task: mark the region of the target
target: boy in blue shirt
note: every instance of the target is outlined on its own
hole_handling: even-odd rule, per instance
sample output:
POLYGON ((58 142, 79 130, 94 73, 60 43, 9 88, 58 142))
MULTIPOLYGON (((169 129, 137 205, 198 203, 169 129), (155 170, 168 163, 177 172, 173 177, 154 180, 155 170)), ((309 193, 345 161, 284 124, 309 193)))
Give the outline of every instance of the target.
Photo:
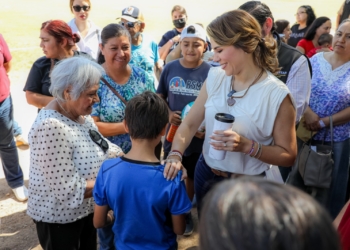
POLYGON ((154 153, 154 149, 158 144, 161 138, 165 133, 165 128, 168 122, 168 108, 166 103, 154 93, 148 91, 131 99, 126 106, 124 123, 126 130, 130 135, 132 143, 132 148, 125 156, 115 159, 105 161, 102 165, 97 177, 93 193, 95 201, 94 226, 100 228, 113 223, 114 241, 116 249, 177 249, 176 234, 181 235, 185 230, 185 215, 191 208, 191 203, 186 193, 185 186, 180 172, 173 180, 167 181, 163 175, 164 166, 159 161, 154 153), (108 212, 108 206, 114 211, 115 221, 108 212))

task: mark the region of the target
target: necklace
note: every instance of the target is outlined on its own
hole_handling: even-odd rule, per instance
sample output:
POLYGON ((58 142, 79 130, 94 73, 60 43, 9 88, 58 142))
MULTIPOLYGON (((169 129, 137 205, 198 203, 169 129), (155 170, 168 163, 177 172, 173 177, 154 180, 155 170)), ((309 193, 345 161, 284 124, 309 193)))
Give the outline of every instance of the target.
POLYGON ((233 106, 236 102, 237 101, 233 98, 243 98, 247 93, 252 85, 254 85, 261 77, 263 75, 264 69, 262 69, 258 76, 255 79, 249 86, 245 92, 242 96, 232 96, 237 92, 233 89, 233 85, 234 81, 233 79, 232 82, 230 86, 230 91, 227 96, 227 103, 229 106, 233 106))
MULTIPOLYGON (((71 113, 66 111, 62 106, 58 100, 57 98, 55 99, 58 104, 63 111, 69 116, 71 116, 71 113)), ((77 120, 72 118, 67 117, 70 119, 74 121, 75 121, 75 122, 80 124, 79 119, 80 119, 80 115, 79 115, 77 120)))

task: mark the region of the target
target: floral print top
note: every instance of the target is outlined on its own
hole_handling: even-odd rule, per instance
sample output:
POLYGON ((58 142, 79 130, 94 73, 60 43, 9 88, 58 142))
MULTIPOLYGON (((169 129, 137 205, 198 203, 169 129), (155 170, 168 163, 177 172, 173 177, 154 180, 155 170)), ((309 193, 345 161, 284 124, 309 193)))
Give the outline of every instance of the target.
MULTIPOLYGON (((333 70, 331 65, 324 57, 324 53, 318 53, 310 59, 312 67, 312 80, 311 85, 310 108, 321 118, 333 115, 350 106, 350 61, 333 70)), ((334 127, 334 141, 344 141, 350 137, 350 122, 334 127)), ((315 140, 320 140, 331 141, 329 129, 325 128, 317 133, 314 137, 315 140)))
MULTIPOLYGON (((95 116, 99 118, 101 122, 109 122, 113 123, 117 122, 121 122, 124 120, 125 112, 125 104, 100 80, 100 86, 98 92, 100 102, 94 104, 93 109, 91 116, 95 116)), ((137 67, 131 66, 132 71, 129 79, 127 83, 122 85, 115 83, 106 73, 102 76, 113 88, 117 90, 120 95, 127 101, 128 101, 135 96, 142 93, 147 90, 152 90, 153 86, 148 85, 150 84, 149 77, 144 70, 137 67)), ((117 145, 126 153, 131 149, 131 142, 129 134, 123 134, 107 137, 111 142, 117 145)))

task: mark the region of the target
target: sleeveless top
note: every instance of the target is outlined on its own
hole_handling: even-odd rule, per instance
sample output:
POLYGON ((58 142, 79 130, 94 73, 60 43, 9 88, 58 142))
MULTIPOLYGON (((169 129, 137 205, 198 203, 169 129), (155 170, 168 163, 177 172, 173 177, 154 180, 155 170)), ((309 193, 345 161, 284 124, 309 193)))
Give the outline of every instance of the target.
MULTIPOLYGON (((233 124, 232 129, 240 135, 261 143, 264 145, 269 145, 273 144, 273 139, 272 134, 275 121, 278 111, 282 102, 289 93, 292 103, 293 99, 286 85, 269 72, 267 78, 253 85, 244 98, 236 98, 236 104, 232 106, 228 106, 227 101, 227 94, 229 93, 232 76, 226 76, 224 71, 220 68, 211 68, 208 75, 207 82, 207 89, 208 97, 205 106, 205 117, 206 131, 203 151, 203 155, 207 164, 212 168, 233 173, 252 175, 257 175, 269 169, 270 165, 243 153, 237 152, 226 152, 225 160, 219 161, 215 160, 209 157, 210 140, 209 136, 213 133, 214 118, 216 113, 229 113, 235 117, 235 121, 233 124)), ((242 96, 246 90, 235 92, 234 96, 242 96)))

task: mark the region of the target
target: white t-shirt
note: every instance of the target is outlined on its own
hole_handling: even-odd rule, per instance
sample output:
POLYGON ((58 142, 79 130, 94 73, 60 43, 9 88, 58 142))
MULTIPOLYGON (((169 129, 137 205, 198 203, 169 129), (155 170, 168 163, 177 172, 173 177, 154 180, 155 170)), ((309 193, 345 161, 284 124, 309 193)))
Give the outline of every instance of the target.
POLYGON ((27 214, 35 220, 51 223, 58 223, 63 224, 75 221, 93 213, 94 205, 93 197, 84 199, 84 195, 87 181, 96 179, 100 167, 105 159, 115 157, 122 152, 120 148, 107 140, 109 147, 108 151, 104 153, 100 146, 93 141, 89 134, 89 129, 98 131, 93 119, 89 116, 85 116, 85 124, 79 124, 73 121, 54 110, 47 110, 44 108, 39 113, 28 135, 30 147, 30 155, 29 194, 27 214))
MULTIPOLYGON (((205 104, 205 117, 206 131, 203 151, 203 155, 207 164, 212 168, 233 173, 252 175, 260 174, 270 168, 270 165, 242 153, 238 152, 227 152, 224 160, 220 161, 215 160, 209 157, 210 137, 213 131, 214 119, 216 113, 229 113, 235 117, 235 122, 233 123, 232 130, 247 138, 261 143, 264 145, 269 145, 273 144, 273 139, 272 134, 275 121, 280 105, 287 95, 293 100, 286 85, 269 72, 267 78, 253 85, 243 98, 236 98, 236 103, 232 106, 227 105, 227 96, 230 91, 230 87, 232 76, 226 76, 224 71, 218 67, 214 67, 209 71, 206 85, 207 87, 208 98, 205 104)), ((242 96, 246 90, 235 92, 234 96, 242 96)))
POLYGON ((75 23, 75 18, 73 18, 68 24, 71 28, 73 33, 77 33, 80 37, 80 41, 75 45, 77 45, 79 50, 88 54, 94 59, 97 60, 97 59, 99 52, 99 44, 101 40, 101 29, 95 25, 92 21, 88 20, 90 27, 88 33, 85 38, 83 38, 77 27, 75 23))

